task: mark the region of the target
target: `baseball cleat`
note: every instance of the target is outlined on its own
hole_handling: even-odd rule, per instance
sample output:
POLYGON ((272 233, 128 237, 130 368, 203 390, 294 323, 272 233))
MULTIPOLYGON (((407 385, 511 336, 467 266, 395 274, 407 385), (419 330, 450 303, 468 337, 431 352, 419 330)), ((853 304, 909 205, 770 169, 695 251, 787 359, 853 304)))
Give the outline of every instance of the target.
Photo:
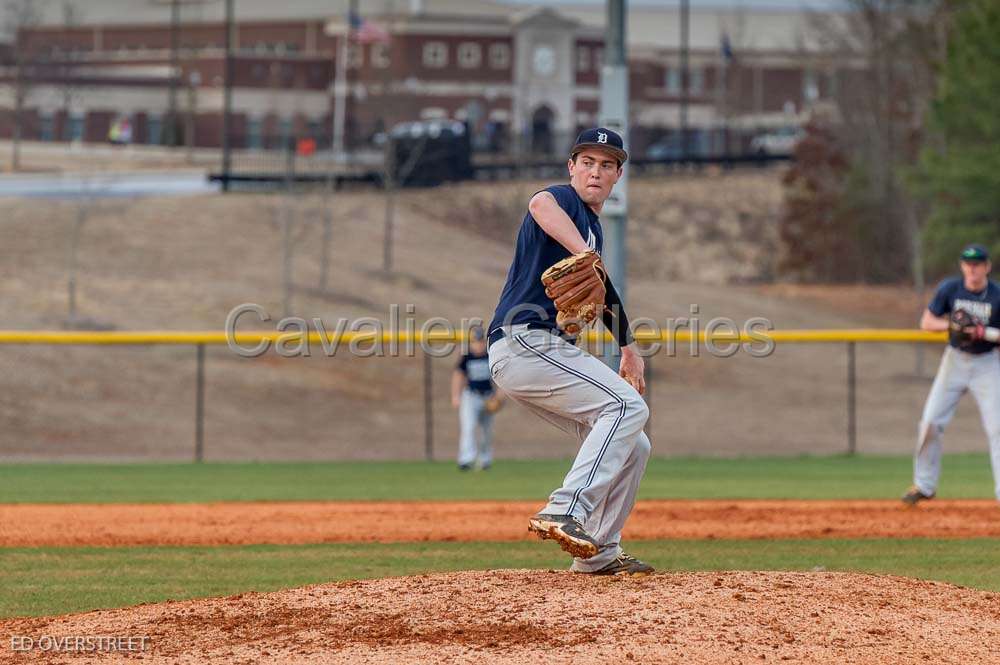
POLYGON ((588 573, 593 575, 638 576, 644 576, 655 572, 653 567, 623 552, 614 560, 602 568, 588 573))
POLYGON ((537 514, 529 519, 529 532, 534 533, 542 539, 554 539, 563 550, 575 557, 585 559, 595 556, 599 549, 598 543, 584 530, 582 525, 571 515, 537 514))
POLYGON ((935 493, 925 494, 915 486, 911 486, 909 489, 901 498, 904 504, 911 506, 915 505, 921 501, 925 501, 933 499, 935 497, 935 493))

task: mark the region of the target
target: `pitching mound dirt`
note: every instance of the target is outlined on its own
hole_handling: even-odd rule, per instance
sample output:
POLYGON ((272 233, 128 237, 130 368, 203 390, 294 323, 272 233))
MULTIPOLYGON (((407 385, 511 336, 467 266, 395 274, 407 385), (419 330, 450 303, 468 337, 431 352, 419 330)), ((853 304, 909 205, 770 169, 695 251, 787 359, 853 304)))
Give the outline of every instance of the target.
MULTIPOLYGON (((52 618, 0 621, 2 636, 80 635, 149 636, 149 650, 142 654, 145 662, 188 663, 298 662, 317 663, 486 663, 677 662, 710 664, 789 661, 808 663, 996 663, 996 646, 1000 641, 1000 595, 905 578, 836 573, 739 572, 655 575, 639 579, 593 578, 567 572, 504 571, 454 573, 315 586, 266 594, 245 594, 228 598, 166 603, 52 618)), ((77 662, 126 660, 125 655, 63 654, 58 660, 77 662)), ((55 653, 23 653, 19 663, 54 660, 55 653)))
MULTIPOLYGON (((0 505, 0 546, 68 546, 278 544, 337 542, 505 541, 527 539, 527 518, 541 507, 537 502, 310 502, 179 504, 0 505)), ((682 538, 687 539, 739 538, 1000 537, 1000 506, 993 500, 936 501, 910 509, 894 501, 644 501, 637 504, 624 533, 626 539, 682 538)))

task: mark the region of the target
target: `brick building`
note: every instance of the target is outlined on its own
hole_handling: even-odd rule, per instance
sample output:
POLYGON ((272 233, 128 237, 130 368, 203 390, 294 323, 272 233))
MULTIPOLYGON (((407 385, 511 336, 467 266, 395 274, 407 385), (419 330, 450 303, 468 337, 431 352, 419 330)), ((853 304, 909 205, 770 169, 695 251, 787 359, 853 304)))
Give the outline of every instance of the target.
MULTIPOLYGON (((496 147, 514 140, 538 152, 559 151, 579 127, 597 122, 604 6, 561 4, 552 9, 491 0, 361 0, 360 16, 387 39, 347 40, 346 0, 295 0, 284 4, 261 0, 235 0, 233 141, 236 147, 255 148, 278 144, 284 137, 310 135, 329 145, 336 108, 344 107, 344 139, 355 146, 369 142, 380 130, 402 120, 448 118, 469 121, 477 146, 496 147)), ((115 118, 128 118, 134 142, 161 143, 169 126, 198 146, 220 145, 225 32, 222 0, 77 0, 75 6, 50 2, 40 23, 20 30, 0 75, 8 84, 0 88, 0 136, 12 132, 13 52, 31 67, 23 117, 25 139, 104 141, 115 118)), ((843 66, 812 47, 804 12, 694 8, 691 14, 687 117, 691 144, 702 150, 718 149, 736 133, 799 123, 811 106, 829 96, 844 75, 843 66)), ((683 92, 676 7, 631 6, 627 34, 629 48, 632 143, 636 149, 678 130, 683 92)))

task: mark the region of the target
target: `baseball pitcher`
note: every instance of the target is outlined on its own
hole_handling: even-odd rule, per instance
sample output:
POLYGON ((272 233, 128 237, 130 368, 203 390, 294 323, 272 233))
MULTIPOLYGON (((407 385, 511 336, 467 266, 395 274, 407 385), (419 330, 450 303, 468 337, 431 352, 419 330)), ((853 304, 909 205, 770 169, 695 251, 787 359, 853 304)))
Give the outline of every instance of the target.
POLYGON ((913 486, 901 497, 905 504, 914 505, 935 496, 941 470, 942 432, 953 416, 960 398, 966 392, 971 392, 979 407, 982 422, 989 441, 996 496, 1000 501, 1000 353, 997 349, 1000 332, 1000 286, 987 278, 992 267, 986 247, 973 244, 965 248, 960 257, 961 277, 948 278, 940 284, 921 321, 921 329, 929 331, 949 331, 949 341, 924 408, 919 430, 915 456, 913 486))
POLYGON ((600 260, 604 237, 598 216, 619 177, 627 157, 620 135, 601 127, 581 132, 568 158, 569 184, 551 186, 532 196, 516 241, 515 254, 488 335, 491 376, 507 397, 580 440, 580 450, 562 485, 551 494, 547 505, 529 520, 529 530, 543 539, 553 539, 574 558, 571 571, 604 575, 649 574, 653 568, 622 551, 619 536, 633 505, 650 451, 650 443, 643 431, 649 412, 640 394, 644 390, 643 361, 637 352, 621 302, 600 260), (598 359, 575 346, 576 337, 585 325, 600 318, 621 346, 620 372, 616 373, 598 359))

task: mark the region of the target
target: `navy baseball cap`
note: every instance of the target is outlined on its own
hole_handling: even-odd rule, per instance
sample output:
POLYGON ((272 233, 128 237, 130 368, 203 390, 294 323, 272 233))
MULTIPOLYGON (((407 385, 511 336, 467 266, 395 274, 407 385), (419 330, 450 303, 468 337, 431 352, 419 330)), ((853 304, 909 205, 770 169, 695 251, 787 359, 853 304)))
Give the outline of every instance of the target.
POLYGON ((990 259, 988 250, 982 244, 970 244, 964 248, 960 256, 960 261, 975 262, 984 262, 990 259))
POLYGON ((603 150, 614 156, 620 163, 624 163, 628 157, 627 153, 624 149, 622 137, 614 131, 601 127, 597 127, 581 132, 577 138, 571 152, 571 159, 583 150, 590 148, 603 150))

